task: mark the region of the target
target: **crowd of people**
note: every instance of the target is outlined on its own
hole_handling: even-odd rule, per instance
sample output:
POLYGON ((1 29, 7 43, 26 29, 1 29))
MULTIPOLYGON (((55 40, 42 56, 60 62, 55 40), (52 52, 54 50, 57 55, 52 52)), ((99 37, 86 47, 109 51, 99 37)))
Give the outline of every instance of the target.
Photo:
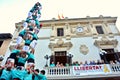
POLYGON ((76 66, 85 65, 83 66, 88 65, 94 65, 107 64, 120 64, 120 57, 119 60, 111 60, 107 63, 105 63, 105 61, 101 59, 102 60, 93 61, 95 60, 91 61, 87 62, 89 61, 81 62, 76 61, 71 64, 67 63, 64 65, 63 64, 63 63, 58 62, 55 64, 53 60, 49 66, 52 67, 65 67, 72 66, 76 66))
POLYGON ((9 63, 8 61, 7 63, 4 67, 0 67, 0 80, 47 80, 46 76, 45 75, 45 70, 41 70, 41 71, 38 69, 34 69, 34 66, 32 66, 28 68, 27 68, 20 66, 14 67, 10 64, 9 63))
POLYGON ((97 62, 93 61, 90 61, 88 64, 88 61, 83 62, 85 63, 82 62, 78 63, 80 62, 76 61, 71 64, 67 63, 64 65, 62 64, 64 63, 57 62, 56 65, 53 61, 50 65, 50 67, 63 67, 74 66, 87 65, 95 65, 104 64, 104 60, 99 61, 101 60, 97 60, 97 62))
POLYGON ((39 73, 39 69, 35 69, 35 59, 34 55, 35 51, 35 48, 37 44, 38 36, 37 36, 39 32, 42 27, 42 24, 40 23, 41 11, 42 7, 41 3, 37 2, 32 8, 28 13, 28 15, 26 19, 23 24, 23 29, 20 31, 16 41, 16 45, 15 47, 10 53, 9 57, 8 57, 4 66, 0 66, 0 80, 47 80, 46 76, 45 75, 45 70, 41 70, 39 73), (27 67, 26 65, 27 63, 27 67))

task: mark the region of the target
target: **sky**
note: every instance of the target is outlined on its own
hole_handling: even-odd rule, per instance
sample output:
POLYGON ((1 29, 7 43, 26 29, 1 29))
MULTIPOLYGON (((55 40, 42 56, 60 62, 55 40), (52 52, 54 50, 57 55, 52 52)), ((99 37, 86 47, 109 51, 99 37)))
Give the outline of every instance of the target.
POLYGON ((58 18, 58 14, 62 14, 65 16, 63 17, 74 18, 85 18, 86 16, 95 17, 99 17, 99 15, 115 17, 118 17, 117 20, 116 24, 119 29, 120 27, 120 19, 119 0, 0 0, 0 29, 0 33, 9 33, 13 34, 15 29, 15 23, 21 22, 21 21, 26 19, 29 11, 32 8, 36 2, 40 2, 42 5, 41 16, 40 20, 49 20, 53 18, 58 18))

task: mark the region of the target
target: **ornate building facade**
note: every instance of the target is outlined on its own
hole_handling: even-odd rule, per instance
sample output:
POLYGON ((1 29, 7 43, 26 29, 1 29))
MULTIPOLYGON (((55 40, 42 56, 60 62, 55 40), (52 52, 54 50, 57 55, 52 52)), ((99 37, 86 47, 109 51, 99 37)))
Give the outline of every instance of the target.
POLYGON ((12 38, 12 35, 9 33, 0 33, 0 64, 1 62, 4 58, 4 56, 8 48, 12 38))
MULTIPOLYGON (((109 17, 111 16, 105 17, 101 15, 98 17, 91 17, 87 16, 86 18, 70 18, 70 19, 66 17, 65 19, 61 19, 59 20, 54 18, 51 20, 42 20, 41 23, 43 26, 40 30, 39 35, 38 33, 39 38, 38 43, 35 50, 35 67, 41 69, 45 67, 49 67, 49 66, 51 62, 55 62, 55 64, 58 62, 63 63, 64 67, 66 64, 72 65, 74 61, 75 62, 77 61, 78 63, 82 62, 83 64, 86 60, 88 62, 92 61, 103 60, 106 64, 110 63, 111 60, 116 61, 114 60, 119 60, 120 56, 120 41, 120 33, 116 25, 116 23, 117 17, 109 17), (101 52, 104 51, 106 52, 101 52)), ((24 21, 21 22, 17 23, 16 24, 16 30, 15 30, 13 38, 9 46, 9 50, 6 52, 10 52, 16 44, 16 39, 18 35, 18 33, 22 30, 23 26, 22 25, 24 21)), ((50 78, 52 80, 50 76, 47 77, 50 78)))

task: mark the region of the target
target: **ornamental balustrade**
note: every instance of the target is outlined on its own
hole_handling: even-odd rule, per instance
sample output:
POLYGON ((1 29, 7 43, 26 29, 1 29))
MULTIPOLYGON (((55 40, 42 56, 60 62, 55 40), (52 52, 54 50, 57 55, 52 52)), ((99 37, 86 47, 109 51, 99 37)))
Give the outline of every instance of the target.
POLYGON ((119 76, 120 70, 120 64, 103 64, 99 65, 85 65, 85 66, 83 65, 79 66, 75 66, 61 67, 45 67, 44 69, 46 70, 46 74, 48 78, 48 80, 57 79, 68 79, 72 77, 73 78, 92 78, 99 77, 97 78, 108 77, 119 77, 120 75, 119 76))

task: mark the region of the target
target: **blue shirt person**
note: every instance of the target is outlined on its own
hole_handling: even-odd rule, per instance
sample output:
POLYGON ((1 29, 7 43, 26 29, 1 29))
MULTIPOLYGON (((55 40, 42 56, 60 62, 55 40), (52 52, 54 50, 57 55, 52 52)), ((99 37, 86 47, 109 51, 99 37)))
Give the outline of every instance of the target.
POLYGON ((23 67, 19 66, 17 68, 12 70, 12 80, 17 79, 23 80, 25 76, 28 72, 27 70, 21 68, 23 67))
POLYGON ((46 76, 45 75, 45 71, 43 70, 40 71, 40 73, 35 70, 34 74, 35 74, 34 80, 47 80, 46 76))
POLYGON ((0 80, 3 80, 1 79, 6 80, 11 80, 12 78, 12 74, 10 69, 3 69, 2 73, 0 77, 0 80))
POLYGON ((53 61, 50 65, 50 67, 55 67, 55 65, 53 61))

